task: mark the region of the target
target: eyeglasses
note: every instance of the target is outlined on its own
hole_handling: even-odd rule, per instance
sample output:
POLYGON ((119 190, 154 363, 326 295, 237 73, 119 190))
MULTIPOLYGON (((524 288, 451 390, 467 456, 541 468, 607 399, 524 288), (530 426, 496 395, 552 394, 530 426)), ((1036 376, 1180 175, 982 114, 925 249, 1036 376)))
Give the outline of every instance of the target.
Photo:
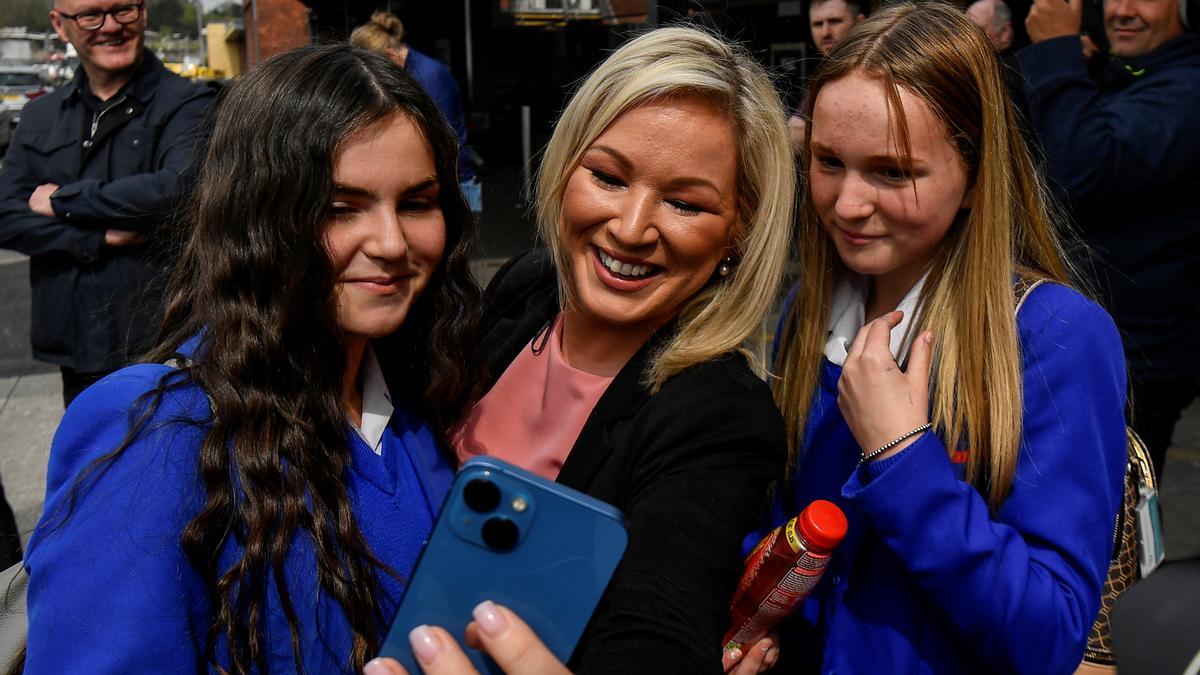
POLYGON ((130 4, 119 5, 106 10, 90 10, 71 15, 59 10, 55 10, 60 17, 74 20, 80 29, 91 31, 99 30, 103 25, 107 16, 111 15, 116 22, 122 25, 134 23, 141 18, 143 4, 139 2, 130 4))

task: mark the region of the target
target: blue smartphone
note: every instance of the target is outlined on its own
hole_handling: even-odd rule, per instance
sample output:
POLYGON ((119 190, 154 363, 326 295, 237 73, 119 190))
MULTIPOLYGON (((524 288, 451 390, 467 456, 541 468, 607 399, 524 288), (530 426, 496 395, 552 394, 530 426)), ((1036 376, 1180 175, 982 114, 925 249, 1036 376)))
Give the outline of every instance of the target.
POLYGON ((487 599, 509 607, 529 625, 553 653, 565 663, 571 655, 626 548, 627 538, 623 514, 608 504, 492 457, 476 457, 465 463, 460 470, 405 591, 380 655, 398 659, 411 673, 421 672, 409 645, 408 633, 420 624, 441 626, 457 639, 481 674, 503 672, 484 653, 466 647, 465 630, 476 605, 487 599))

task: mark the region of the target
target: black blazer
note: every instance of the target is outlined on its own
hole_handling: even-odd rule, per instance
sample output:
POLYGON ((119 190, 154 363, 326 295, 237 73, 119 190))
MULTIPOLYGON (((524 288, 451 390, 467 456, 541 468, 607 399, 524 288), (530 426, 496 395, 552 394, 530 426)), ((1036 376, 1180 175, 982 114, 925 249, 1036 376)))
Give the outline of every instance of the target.
MULTIPOLYGON (((740 547, 744 535, 753 529, 769 482, 783 472, 786 456, 785 426, 768 389, 740 355, 729 355, 691 367, 670 379, 655 396, 641 382, 652 352, 672 333, 669 325, 649 341, 616 376, 589 416, 557 479, 623 510, 629 525, 629 547, 570 664, 579 673, 720 673, 720 641, 729 624, 728 602, 742 569, 740 547)), ((488 388, 560 311, 553 265, 545 251, 520 255, 499 270, 486 291, 483 351, 488 363, 488 388)))

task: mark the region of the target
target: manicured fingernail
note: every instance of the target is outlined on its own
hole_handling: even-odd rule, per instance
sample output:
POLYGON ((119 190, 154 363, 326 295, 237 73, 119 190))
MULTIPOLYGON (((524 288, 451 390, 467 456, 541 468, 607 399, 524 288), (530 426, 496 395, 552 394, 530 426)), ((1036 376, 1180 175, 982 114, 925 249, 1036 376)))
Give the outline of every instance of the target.
POLYGON ((499 611, 496 605, 490 601, 485 600, 475 607, 473 611, 473 616, 483 632, 490 637, 495 637, 499 635, 507 629, 508 625, 507 621, 499 611))
POLYGON ((436 638, 427 625, 421 625, 416 627, 410 632, 409 637, 410 643, 417 660, 424 664, 431 663, 439 654, 441 647, 436 638))
POLYGON ((729 651, 728 654, 731 661, 737 661, 741 659, 743 655, 741 650, 736 648, 729 651))
POLYGON ((391 671, 383 662, 382 658, 376 658, 366 664, 363 669, 364 675, 390 675, 391 671))
POLYGON ((773 647, 773 643, 768 640, 764 640, 761 647, 763 652, 767 652, 773 647))

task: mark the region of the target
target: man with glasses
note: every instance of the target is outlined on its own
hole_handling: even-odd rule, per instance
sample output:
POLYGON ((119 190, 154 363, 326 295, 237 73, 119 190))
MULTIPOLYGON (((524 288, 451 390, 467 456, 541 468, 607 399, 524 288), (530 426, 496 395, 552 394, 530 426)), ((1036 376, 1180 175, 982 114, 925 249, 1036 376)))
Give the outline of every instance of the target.
POLYGON ((29 255, 32 290, 32 337, 34 357, 62 367, 64 403, 102 376, 127 364, 154 330, 161 304, 155 281, 162 268, 151 255, 151 242, 176 196, 193 151, 202 114, 214 92, 170 73, 144 44, 147 11, 143 0, 57 0, 49 16, 61 39, 74 45, 81 62, 74 79, 61 89, 27 103, 0 172, 0 246, 29 255))

